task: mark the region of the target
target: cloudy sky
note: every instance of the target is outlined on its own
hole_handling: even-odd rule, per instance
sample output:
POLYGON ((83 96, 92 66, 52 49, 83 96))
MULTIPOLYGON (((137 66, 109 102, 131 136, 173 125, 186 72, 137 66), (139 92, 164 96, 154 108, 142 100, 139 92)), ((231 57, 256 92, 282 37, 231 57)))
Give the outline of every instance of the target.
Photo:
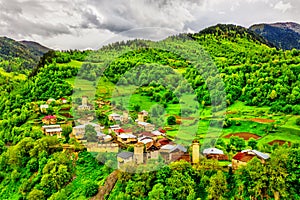
POLYGON ((248 27, 253 24, 262 22, 266 23, 290 21, 300 23, 300 17, 299 13, 300 5, 300 0, 0 0, 0 36, 5 36, 13 38, 17 40, 33 40, 52 48, 57 49, 84 49, 91 48, 95 49, 108 42, 122 39, 126 36, 135 37, 140 37, 150 39, 162 39, 168 35, 183 32, 197 32, 206 27, 220 23, 232 23, 248 27))

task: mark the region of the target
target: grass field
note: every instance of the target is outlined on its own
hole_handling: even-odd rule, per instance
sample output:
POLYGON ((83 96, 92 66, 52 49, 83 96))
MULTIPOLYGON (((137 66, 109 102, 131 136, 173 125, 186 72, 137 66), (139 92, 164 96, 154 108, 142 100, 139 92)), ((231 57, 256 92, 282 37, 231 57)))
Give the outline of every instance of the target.
POLYGON ((9 78, 15 80, 26 80, 27 76, 24 74, 17 74, 13 72, 9 73, 5 71, 1 66, 0 69, 0 73, 1 75, 9 78))

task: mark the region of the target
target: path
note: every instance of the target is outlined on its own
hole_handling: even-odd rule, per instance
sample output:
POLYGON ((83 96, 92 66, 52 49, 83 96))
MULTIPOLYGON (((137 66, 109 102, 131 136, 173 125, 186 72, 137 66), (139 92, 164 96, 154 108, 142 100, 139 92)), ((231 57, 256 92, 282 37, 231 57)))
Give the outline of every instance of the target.
POLYGON ((118 175, 119 171, 117 170, 115 170, 108 176, 105 182, 104 186, 102 186, 100 187, 98 192, 96 196, 93 197, 89 200, 105 200, 105 196, 109 195, 112 190, 114 187, 118 179, 118 175))

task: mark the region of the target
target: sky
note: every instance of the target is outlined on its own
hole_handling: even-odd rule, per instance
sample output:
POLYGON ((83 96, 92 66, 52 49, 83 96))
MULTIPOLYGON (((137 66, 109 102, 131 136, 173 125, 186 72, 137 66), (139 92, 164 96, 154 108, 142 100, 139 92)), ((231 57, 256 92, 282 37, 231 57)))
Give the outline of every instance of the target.
POLYGON ((29 40, 38 42, 48 47, 55 49, 97 49, 103 45, 118 40, 124 40, 132 38, 142 38, 146 39, 159 40, 174 34, 186 32, 197 32, 207 27, 221 23, 227 23, 240 25, 246 27, 259 23, 290 22, 300 23, 300 0, 0 0, 0 36, 6 36, 18 40, 29 40))

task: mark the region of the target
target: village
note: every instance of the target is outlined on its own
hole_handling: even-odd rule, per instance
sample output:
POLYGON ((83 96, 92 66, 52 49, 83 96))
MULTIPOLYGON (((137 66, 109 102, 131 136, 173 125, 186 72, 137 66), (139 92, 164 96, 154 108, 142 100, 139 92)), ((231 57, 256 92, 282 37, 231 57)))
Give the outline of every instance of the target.
MULTIPOLYGON (((148 111, 143 110, 138 113, 136 120, 131 119, 128 112, 124 111, 122 114, 114 113, 109 114, 108 118, 112 125, 107 126, 101 125, 97 123, 93 123, 94 118, 85 112, 92 110, 93 106, 88 101, 88 97, 83 96, 81 100, 81 105, 76 106, 77 112, 85 114, 72 123, 72 131, 69 137, 76 139, 76 141, 85 147, 89 152, 98 153, 116 153, 117 166, 120 170, 127 163, 132 163, 138 165, 145 164, 150 160, 162 158, 165 163, 170 163, 175 161, 184 160, 193 164, 198 164, 201 158, 214 159, 221 161, 229 161, 228 156, 221 150, 213 147, 204 149, 200 152, 200 143, 197 141, 193 141, 190 147, 175 143, 169 138, 166 131, 161 127, 157 127, 153 124, 147 122, 149 115, 148 111), (87 131, 90 135, 88 138, 87 131)), ((270 158, 268 154, 263 153, 253 149, 245 149, 232 157, 231 162, 227 167, 231 168, 235 170, 241 165, 245 165, 256 156, 263 163, 270 158)), ((45 135, 56 137, 62 139, 62 124, 58 123, 56 115, 47 115, 41 119, 43 124, 42 129, 45 135)), ((49 105, 56 101, 55 99, 50 99, 44 104, 40 105, 40 109, 41 113, 47 113, 47 109, 49 109, 49 105)), ((61 104, 68 104, 68 102, 64 97, 59 100, 61 104)))

